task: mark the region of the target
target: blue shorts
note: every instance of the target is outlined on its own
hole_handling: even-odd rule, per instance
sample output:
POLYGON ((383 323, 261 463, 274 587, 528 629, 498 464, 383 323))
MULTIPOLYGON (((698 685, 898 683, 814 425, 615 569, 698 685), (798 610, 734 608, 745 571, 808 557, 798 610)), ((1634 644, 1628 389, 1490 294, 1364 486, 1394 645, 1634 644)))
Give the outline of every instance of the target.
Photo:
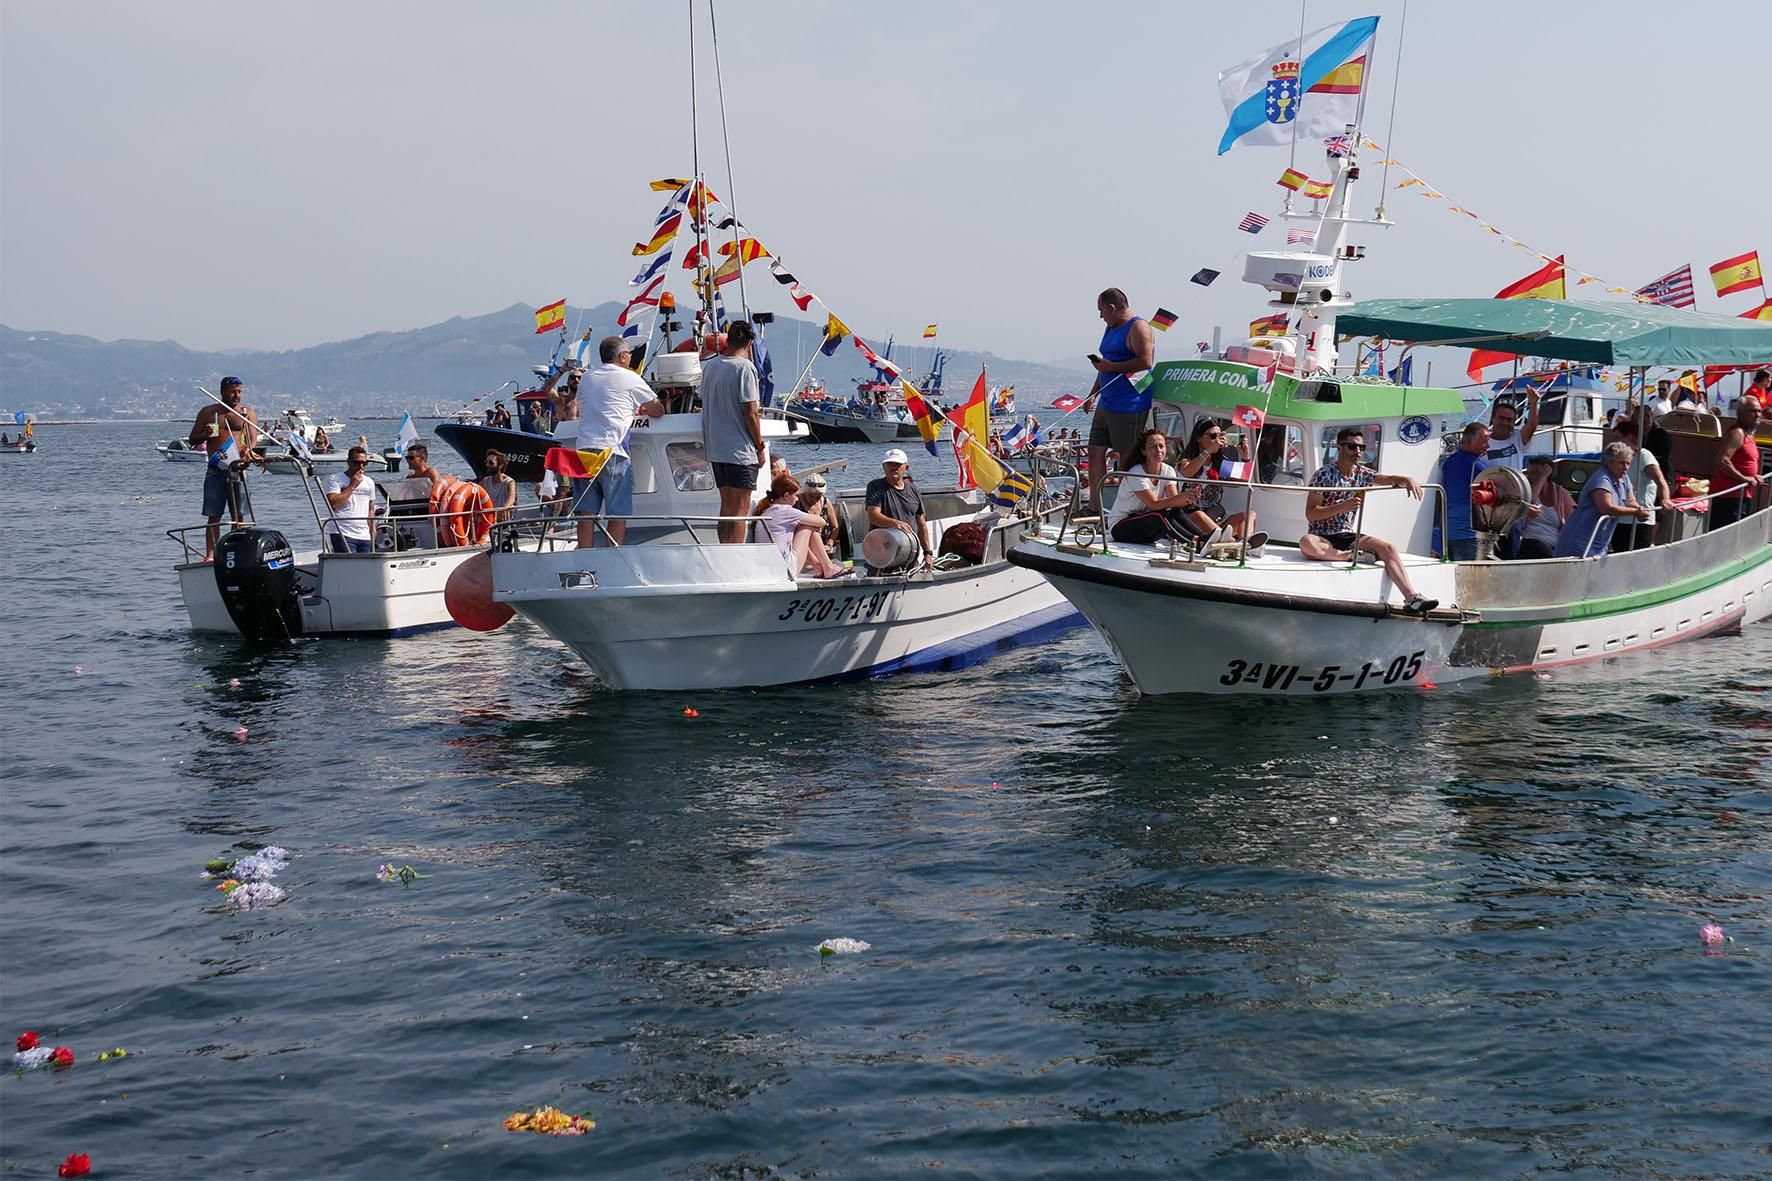
POLYGON ((218 519, 228 513, 234 519, 242 518, 241 501, 241 491, 244 482, 236 475, 223 468, 210 464, 206 469, 201 512, 207 519, 218 519))
POLYGON ((631 462, 627 457, 612 454, 593 479, 573 478, 572 483, 573 490, 572 513, 594 516, 600 513, 609 518, 623 518, 632 515, 634 480, 631 462))
POLYGON ((726 463, 715 461, 711 462, 716 488, 731 488, 753 490, 757 487, 758 466, 753 464, 726 463))

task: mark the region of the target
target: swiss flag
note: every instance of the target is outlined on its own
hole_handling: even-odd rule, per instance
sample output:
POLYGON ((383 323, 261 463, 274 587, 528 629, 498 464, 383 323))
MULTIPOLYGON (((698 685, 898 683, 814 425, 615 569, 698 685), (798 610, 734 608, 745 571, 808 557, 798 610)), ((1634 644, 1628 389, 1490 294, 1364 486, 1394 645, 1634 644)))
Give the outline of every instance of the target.
POLYGON ((1259 432, 1266 418, 1261 410, 1252 406, 1243 405, 1235 408, 1232 419, 1235 424, 1251 432, 1259 432))
POLYGON ((1066 413, 1070 412, 1083 404, 1084 399, 1074 395, 1063 395, 1053 400, 1052 407, 1066 413))

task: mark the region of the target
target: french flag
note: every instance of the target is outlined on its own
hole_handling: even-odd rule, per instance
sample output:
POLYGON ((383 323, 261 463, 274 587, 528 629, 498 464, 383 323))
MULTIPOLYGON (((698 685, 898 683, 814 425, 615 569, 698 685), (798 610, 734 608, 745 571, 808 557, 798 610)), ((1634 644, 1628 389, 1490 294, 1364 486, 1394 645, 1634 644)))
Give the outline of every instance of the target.
POLYGON ((1222 460, 1217 466, 1217 475, 1219 479, 1234 481, 1246 481, 1250 478, 1251 470, 1251 462, 1238 460, 1222 460))

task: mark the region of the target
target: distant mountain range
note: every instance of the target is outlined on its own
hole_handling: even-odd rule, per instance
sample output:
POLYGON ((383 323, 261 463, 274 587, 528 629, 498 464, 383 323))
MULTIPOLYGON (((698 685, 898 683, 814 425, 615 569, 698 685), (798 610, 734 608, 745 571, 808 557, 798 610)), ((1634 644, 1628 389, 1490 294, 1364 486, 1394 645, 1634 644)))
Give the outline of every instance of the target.
MULTIPOLYGON (((254 405, 275 410, 291 406, 339 416, 447 412, 507 380, 531 384, 530 366, 547 360, 559 337, 533 333, 533 308, 517 303, 498 312, 402 332, 385 332, 288 351, 195 351, 171 341, 100 341, 92 337, 0 327, 0 403, 47 418, 186 417, 201 400, 198 384, 215 391, 222 375, 239 374, 254 405)), ((1087 389, 1088 370, 1005 359, 984 352, 948 351, 945 400, 957 401, 985 363, 992 385, 1012 384, 1037 400, 1028 409, 1042 408, 1053 394, 1087 389)), ((785 389, 821 338, 822 321, 779 319, 766 330, 779 384, 785 389)), ((871 373, 856 349, 846 341, 832 358, 819 357, 812 371, 836 392, 871 373)), ((567 324, 592 325, 595 337, 609 334, 623 305, 613 302, 586 309, 568 309, 567 324)), ((920 346, 914 356, 919 369, 926 369, 934 351, 920 346)), ((909 372, 911 355, 900 346, 892 354, 909 372)), ((869 340, 877 350, 887 342, 869 340)))

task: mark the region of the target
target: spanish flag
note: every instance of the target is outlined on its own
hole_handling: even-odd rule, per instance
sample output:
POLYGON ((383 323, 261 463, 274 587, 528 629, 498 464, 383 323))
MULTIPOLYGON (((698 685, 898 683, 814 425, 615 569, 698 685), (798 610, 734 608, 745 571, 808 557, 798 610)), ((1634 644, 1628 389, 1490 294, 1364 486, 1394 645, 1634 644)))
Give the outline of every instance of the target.
POLYGON ((1276 182, 1281 186, 1294 191, 1300 190, 1309 182, 1309 178, 1305 174, 1289 167, 1276 182))
POLYGON ((1772 323, 1772 299, 1768 299, 1757 308, 1741 313, 1739 318, 1755 319, 1772 323))
POLYGON ((1330 71, 1319 81, 1310 87, 1308 93, 1333 94, 1358 94, 1362 88, 1366 56, 1362 54, 1330 71))
POLYGON ((1757 251, 1749 252, 1723 261, 1710 267, 1710 274, 1719 297, 1763 285, 1763 278, 1757 251))
MULTIPOLYGON (((1496 299, 1567 299, 1564 255, 1559 255, 1537 271, 1501 289, 1496 295, 1496 299)), ((1502 363, 1514 357, 1516 353, 1478 349, 1474 351, 1466 371, 1472 381, 1481 381, 1483 368, 1502 363)))
POLYGON ((544 469, 570 478, 591 479, 595 477, 613 453, 613 448, 605 448, 598 450, 582 450, 554 447, 547 451, 544 461, 544 469))
POLYGON ((947 417, 953 424, 953 446, 962 486, 978 487, 988 492, 1001 482, 1004 469, 990 455, 984 444, 989 438, 988 391, 983 368, 966 402, 948 412, 947 417))
POLYGON ((1304 196, 1311 199, 1324 199, 1330 196, 1333 188, 1332 182, 1326 181, 1307 180, 1304 187, 1304 196))
POLYGON ((901 388, 904 396, 906 407, 912 416, 922 440, 932 456, 939 456, 936 444, 941 428, 941 422, 932 412, 914 385, 901 379, 901 388))
POLYGON ((536 323, 535 334, 543 334, 564 327, 566 300, 562 299, 538 309, 535 313, 536 323))
POLYGON ((937 324, 932 323, 926 326, 922 334, 922 339, 935 339, 937 335, 937 324))
POLYGON ((1288 315, 1284 313, 1278 313, 1267 317, 1250 322, 1250 334, 1251 338, 1278 336, 1284 336, 1288 329, 1288 315))

